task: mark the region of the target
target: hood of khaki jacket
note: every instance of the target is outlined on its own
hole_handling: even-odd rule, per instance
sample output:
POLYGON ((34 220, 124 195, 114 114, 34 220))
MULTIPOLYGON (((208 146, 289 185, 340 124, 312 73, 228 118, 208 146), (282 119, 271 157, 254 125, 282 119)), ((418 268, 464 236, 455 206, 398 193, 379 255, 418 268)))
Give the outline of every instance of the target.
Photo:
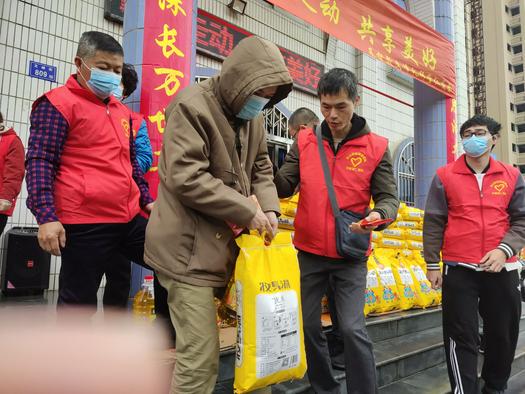
POLYGON ((292 81, 281 53, 276 45, 259 37, 252 36, 242 40, 225 60, 220 73, 216 87, 216 94, 226 114, 231 116, 239 113, 250 96, 258 90, 278 85, 278 90, 266 106, 268 109, 288 96, 292 88, 292 81))
POLYGON ((279 202, 273 180, 273 168, 268 156, 263 115, 246 122, 235 117, 250 96, 259 89, 275 86, 279 88, 269 104, 276 103, 286 97, 292 86, 292 81, 278 48, 273 44, 256 36, 242 40, 225 61, 220 75, 190 86, 180 92, 166 110, 166 124, 158 168, 160 181, 157 198, 147 226, 145 249, 145 261, 159 273, 176 281, 198 286, 221 287, 227 285, 238 251, 230 224, 246 228, 256 213, 256 206, 250 196, 255 195, 263 211, 279 211, 279 202))

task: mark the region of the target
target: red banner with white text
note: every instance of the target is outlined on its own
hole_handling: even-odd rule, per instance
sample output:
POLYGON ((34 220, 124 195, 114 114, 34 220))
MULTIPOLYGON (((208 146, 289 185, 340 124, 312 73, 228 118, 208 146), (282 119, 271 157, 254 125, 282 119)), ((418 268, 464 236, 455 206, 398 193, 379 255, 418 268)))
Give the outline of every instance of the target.
POLYGON ((140 111, 145 117, 153 151, 153 164, 146 176, 152 196, 156 198, 158 186, 158 161, 160 154, 165 123, 165 109, 178 92, 192 82, 193 45, 195 1, 191 0, 146 0, 145 9, 142 71, 141 100, 140 111))
POLYGON ((385 0, 268 0, 268 1, 304 20, 340 40, 384 63, 418 80, 447 96, 446 105, 447 133, 446 137, 447 153, 447 161, 453 161, 456 155, 456 88, 454 44, 445 37, 391 1, 385 0))
POLYGON ((453 43, 436 31, 389 0, 268 0, 272 3, 302 19, 342 41, 418 80, 449 97, 455 96, 455 64, 453 43))

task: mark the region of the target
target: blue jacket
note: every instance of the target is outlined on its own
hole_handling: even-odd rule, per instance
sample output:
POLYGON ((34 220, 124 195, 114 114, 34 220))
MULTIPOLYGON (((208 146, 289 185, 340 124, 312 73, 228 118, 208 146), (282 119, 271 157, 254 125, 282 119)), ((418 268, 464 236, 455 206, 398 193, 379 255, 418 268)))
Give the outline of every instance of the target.
POLYGON ((143 173, 147 172, 151 166, 153 161, 152 153, 152 149, 147 130, 146 122, 147 121, 143 120, 137 134, 135 141, 136 157, 138 163, 143 173))

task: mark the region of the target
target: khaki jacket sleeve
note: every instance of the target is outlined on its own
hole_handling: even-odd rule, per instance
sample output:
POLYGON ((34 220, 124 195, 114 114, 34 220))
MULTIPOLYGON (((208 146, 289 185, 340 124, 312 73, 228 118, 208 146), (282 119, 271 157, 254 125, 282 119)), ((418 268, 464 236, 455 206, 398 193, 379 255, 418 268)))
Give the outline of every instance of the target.
POLYGON ((280 214, 280 205, 273 179, 273 167, 268 155, 266 139, 266 134, 264 131, 261 135, 257 156, 254 163, 254 167, 252 171, 251 188, 252 193, 256 196, 261 208, 264 212, 273 211, 280 214))
POLYGON ((274 182, 276 186, 278 195, 281 198, 286 198, 292 196, 295 192, 300 180, 299 163, 299 153, 297 141, 295 141, 289 151, 282 166, 278 171, 275 177, 274 182))
MULTIPOLYGON (((396 220, 399 206, 399 202, 396 183, 393 172, 392 161, 389 149, 387 149, 384 154, 382 159, 372 176, 371 183, 371 192, 374 203, 374 211, 378 212, 384 218, 389 218, 396 220)), ((385 227, 379 227, 378 231, 383 229, 385 227)))
POLYGON ((191 109, 185 108, 180 102, 171 112, 167 123, 163 142, 162 159, 165 165, 163 177, 168 190, 179 199, 182 204, 206 215, 242 226, 247 226, 256 214, 256 206, 253 201, 224 184, 222 180, 213 176, 210 171, 209 142, 203 127, 199 124, 198 115, 191 113, 191 109))

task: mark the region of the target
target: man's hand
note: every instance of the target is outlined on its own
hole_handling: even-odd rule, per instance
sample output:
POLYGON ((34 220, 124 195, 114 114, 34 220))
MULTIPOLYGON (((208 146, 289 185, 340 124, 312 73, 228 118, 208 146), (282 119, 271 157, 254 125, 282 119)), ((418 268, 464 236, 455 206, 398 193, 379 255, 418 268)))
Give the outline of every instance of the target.
POLYGON ((266 241, 269 242, 274 238, 277 233, 278 229, 278 222, 276 214, 274 211, 267 211, 269 212, 265 212, 265 214, 269 222, 272 229, 271 239, 267 236, 269 235, 267 232, 266 241))
POLYGON ((481 267, 484 271, 497 273, 501 271, 505 266, 507 258, 506 254, 500 249, 496 248, 489 252, 482 258, 481 263, 481 267))
MULTIPOLYGON (((350 225, 350 228, 353 233, 360 234, 367 234, 369 233, 378 227, 379 226, 367 226, 363 228, 358 222, 355 222, 350 225)), ((381 216, 378 212, 372 211, 365 219, 365 220, 369 221, 382 220, 381 216)))
POLYGON ((39 226, 38 235, 38 241, 41 248, 47 252, 57 256, 61 256, 60 247, 64 248, 66 244, 66 233, 64 228, 60 222, 56 221, 43 224, 39 226))
POLYGON ((9 209, 10 207, 11 209, 12 203, 9 201, 4 199, 0 199, 0 211, 4 211, 9 209))
POLYGON ((144 212, 148 214, 150 214, 154 206, 154 202, 150 202, 152 203, 147 204, 143 209, 144 212))
POLYGON ((274 235, 272 226, 270 223, 269 219, 266 214, 262 211, 260 207, 258 207, 255 215, 252 219, 248 226, 249 230, 257 230, 261 236, 265 232, 267 233, 267 237, 269 236, 271 241, 274 235))
POLYGON ((440 289, 442 286, 442 274, 440 270, 427 270, 427 278, 430 282, 431 286, 434 290, 440 289))

